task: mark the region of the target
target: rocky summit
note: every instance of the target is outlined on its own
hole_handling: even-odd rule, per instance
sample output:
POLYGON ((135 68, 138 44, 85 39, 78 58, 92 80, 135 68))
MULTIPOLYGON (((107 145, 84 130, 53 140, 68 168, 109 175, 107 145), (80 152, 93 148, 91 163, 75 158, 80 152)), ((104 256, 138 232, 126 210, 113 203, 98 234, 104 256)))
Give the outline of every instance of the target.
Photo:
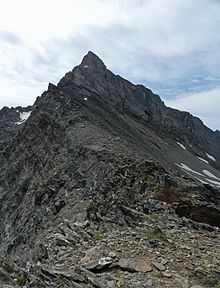
POLYGON ((47 91, 37 98, 33 106, 10 108, 4 107, 0 113, 0 287, 20 287, 129 288, 160 287, 179 288, 220 287, 220 190, 220 131, 214 132, 204 125, 202 121, 188 113, 166 107, 160 97, 142 85, 135 85, 108 70, 102 60, 90 51, 78 66, 64 76, 57 85, 49 84, 47 91))

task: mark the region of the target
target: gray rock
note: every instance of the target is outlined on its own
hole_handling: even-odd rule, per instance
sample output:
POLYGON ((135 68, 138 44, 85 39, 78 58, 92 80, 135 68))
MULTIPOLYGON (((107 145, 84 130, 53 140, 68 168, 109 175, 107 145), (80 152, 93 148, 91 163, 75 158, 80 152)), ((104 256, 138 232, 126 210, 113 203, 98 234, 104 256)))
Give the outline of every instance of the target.
POLYGON ((152 264, 157 270, 161 271, 165 271, 166 269, 166 267, 164 265, 159 262, 157 262, 153 261, 152 264))
POLYGON ((112 258, 116 258, 117 257, 117 253, 113 251, 110 251, 108 255, 108 256, 112 258))
POLYGON ((167 278, 172 278, 173 275, 171 274, 173 273, 163 272, 162 271, 163 276, 167 278))
POLYGON ((61 235, 57 235, 55 239, 54 239, 56 243, 56 245, 61 246, 69 246, 71 244, 65 237, 61 235))
POLYGON ((109 257, 108 256, 111 250, 110 249, 110 248, 104 245, 98 245, 86 251, 86 255, 80 261, 83 266, 87 269, 93 271, 97 270, 101 270, 109 266, 113 263, 113 258, 109 257))
POLYGON ((84 263, 84 267, 89 270, 94 271, 102 270, 107 267, 111 265, 113 263, 113 259, 110 257, 104 257, 97 260, 94 260, 90 262, 86 263, 84 263))
POLYGON ((148 279, 146 283, 146 287, 153 287, 153 280, 152 279, 148 279))
POLYGON ((122 270, 125 270, 131 272, 142 272, 144 273, 152 271, 152 268, 146 260, 146 259, 139 257, 135 257, 137 258, 124 258, 119 260, 118 265, 122 270))

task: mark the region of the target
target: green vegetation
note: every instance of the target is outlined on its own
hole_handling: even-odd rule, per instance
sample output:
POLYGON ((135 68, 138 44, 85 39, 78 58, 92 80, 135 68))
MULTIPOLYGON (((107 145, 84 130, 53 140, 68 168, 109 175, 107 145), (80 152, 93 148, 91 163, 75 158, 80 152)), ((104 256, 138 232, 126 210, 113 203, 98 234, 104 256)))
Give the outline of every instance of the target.
POLYGON ((18 285, 23 286, 26 284, 27 280, 27 279, 23 274, 21 277, 20 275, 17 279, 17 281, 18 285))
POLYGON ((160 232, 151 231, 147 231, 143 234, 150 240, 155 240, 168 241, 168 239, 166 235, 164 233, 160 232))
POLYGON ((145 221, 149 221, 153 222, 154 219, 153 219, 152 215, 148 214, 144 214, 144 219, 145 221))
POLYGON ((135 169, 137 172, 141 172, 145 169, 146 165, 146 163, 144 162, 137 164, 135 168, 135 169))
POLYGON ((153 230, 147 230, 139 228, 138 227, 137 232, 143 233, 142 234, 149 240, 155 240, 166 241, 164 242, 168 241, 168 239, 166 235, 164 233, 155 231, 153 230))
POLYGON ((93 236, 93 239, 96 241, 100 241, 104 238, 103 237, 101 234, 97 233, 96 232, 93 236))
POLYGON ((163 273, 160 271, 154 273, 154 277, 159 278, 159 279, 163 278, 163 273))

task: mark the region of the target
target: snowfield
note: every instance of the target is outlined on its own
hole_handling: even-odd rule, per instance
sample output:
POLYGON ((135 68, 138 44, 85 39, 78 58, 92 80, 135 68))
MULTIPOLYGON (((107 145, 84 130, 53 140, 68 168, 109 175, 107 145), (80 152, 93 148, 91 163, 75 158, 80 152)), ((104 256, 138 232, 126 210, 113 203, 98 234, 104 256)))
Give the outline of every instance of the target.
POLYGON ((215 179, 220 181, 220 178, 217 177, 208 170, 203 170, 203 173, 211 178, 215 179))
POLYGON ((29 117, 31 113, 31 111, 27 112, 20 112, 20 121, 15 123, 17 125, 19 125, 25 122, 29 117))
MULTIPOLYGON (((219 178, 212 173, 208 170, 204 169, 203 171, 202 169, 202 173, 196 171, 192 169, 185 164, 184 163, 178 164, 176 163, 174 164, 181 168, 181 170, 188 174, 193 178, 197 179, 198 180, 202 183, 204 184, 208 184, 214 186, 220 187, 220 178, 219 178), (207 178, 207 176, 210 177, 210 178, 207 178), (210 179, 211 177, 213 179, 210 179)), ((198 156, 197 158, 199 158, 198 156)))
POLYGON ((206 160, 200 157, 197 157, 197 158, 206 163, 208 164, 210 163, 206 160))
POLYGON ((213 161, 216 161, 216 159, 211 155, 207 153, 206 152, 207 157, 213 161))
POLYGON ((183 163, 180 164, 174 163, 183 170, 188 172, 193 173, 200 176, 204 176, 204 175, 196 171, 195 171, 183 163))

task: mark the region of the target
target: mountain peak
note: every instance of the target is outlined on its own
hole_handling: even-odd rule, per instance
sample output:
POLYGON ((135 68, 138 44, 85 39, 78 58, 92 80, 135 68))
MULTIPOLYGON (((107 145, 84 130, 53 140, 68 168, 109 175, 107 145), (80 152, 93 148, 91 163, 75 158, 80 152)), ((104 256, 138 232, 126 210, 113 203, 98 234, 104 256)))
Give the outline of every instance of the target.
POLYGON ((83 58, 83 59, 80 65, 81 66, 84 68, 102 69, 106 69, 106 67, 102 60, 94 53, 91 51, 89 51, 83 58))
POLYGON ((30 118, 26 121, 33 107, 2 108, 0 114, 0 287, 43 287, 145 287, 149 277, 155 287, 179 287, 180 279, 184 279, 185 287, 219 287, 219 269, 220 255, 216 251, 220 238, 220 132, 213 132, 191 114, 166 107, 160 98, 142 85, 135 85, 107 69, 101 59, 91 51, 83 59, 82 63, 66 74, 57 85, 50 83, 47 90, 36 100, 30 118), (195 265, 195 255, 198 256, 199 273, 192 273, 192 269, 195 265), (170 272, 158 279, 157 270, 166 271, 170 272), (168 262, 161 262, 156 253, 167 258, 168 262), (202 247, 201 251, 191 239, 198 240, 202 247), (106 243, 99 245, 103 235, 106 243), (128 254, 128 250, 132 250, 132 258, 128 254), (184 260, 178 265, 180 259, 184 260), (128 243, 127 248, 123 244, 128 243))

